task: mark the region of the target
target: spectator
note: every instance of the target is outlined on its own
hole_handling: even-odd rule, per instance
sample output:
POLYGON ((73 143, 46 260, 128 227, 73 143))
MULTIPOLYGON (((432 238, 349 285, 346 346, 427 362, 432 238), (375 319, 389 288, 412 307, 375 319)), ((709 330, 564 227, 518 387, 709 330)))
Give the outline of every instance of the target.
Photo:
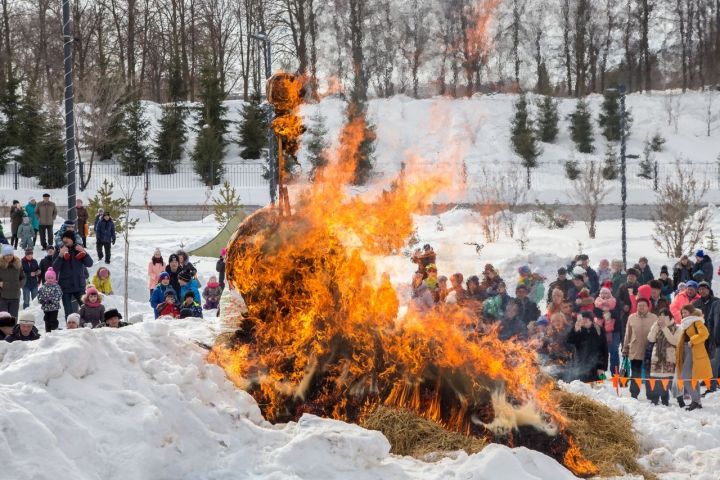
POLYGON ((490 298, 484 303, 483 312, 489 321, 496 321, 504 318, 507 306, 512 299, 507 293, 505 282, 500 282, 498 285, 498 290, 496 295, 490 298))
POLYGON ((66 220, 61 226, 58 231, 54 235, 54 245, 59 249, 62 245, 62 236, 66 231, 70 231, 74 233, 75 244, 80 245, 82 244, 82 237, 76 229, 75 222, 71 220, 66 220))
POLYGON ((55 246, 48 246, 46 251, 46 255, 39 263, 41 274, 40 279, 41 283, 45 283, 45 277, 46 273, 51 266, 54 260, 55 252, 55 246))
POLYGON ((93 277, 91 282, 96 288, 99 293, 106 295, 110 295, 114 294, 109 269, 105 267, 100 267, 96 272, 93 277))
POLYGON ((227 248, 223 247, 221 250, 221 254, 217 261, 216 266, 216 272, 218 273, 220 286, 224 291, 225 285, 225 258, 227 254, 227 248))
POLYGON ((0 311, 0 341, 4 340, 7 336, 11 335, 16 324, 16 319, 8 312, 4 311, 0 311))
POLYGON ((637 266, 635 267, 638 272, 638 284, 643 285, 648 284, 652 280, 654 280, 654 275, 648 263, 648 259, 645 257, 640 257, 637 266))
POLYGON ((663 285, 661 281, 656 279, 653 279, 646 285, 650 287, 650 293, 651 309, 653 312, 657 312, 663 309, 669 309, 670 303, 662 294, 663 285))
POLYGON ((128 326, 129 324, 121 321, 123 316, 118 312, 118 310, 113 308, 109 310, 104 313, 104 321, 95 328, 120 328, 128 326))
POLYGON ((79 310, 79 316, 83 326, 88 326, 90 323, 91 328, 95 328, 104 321, 105 307, 102 303, 102 294, 93 286, 88 286, 85 294, 82 298, 82 305, 79 310))
POLYGON ((609 352, 610 366, 610 372, 613 374, 617 373, 620 365, 619 349, 622 338, 621 319, 622 315, 620 305, 613 296, 609 287, 602 287, 599 295, 594 304, 595 309, 594 311, 595 323, 601 328, 604 333, 609 352))
MULTIPOLYGON (((663 386, 662 381, 671 381, 676 369, 676 348, 680 337, 680 333, 672 318, 668 309, 662 309, 657 313, 658 319, 649 332, 648 339, 652 346, 650 377, 657 380, 653 388, 648 384, 646 392, 649 400, 656 406, 661 401, 663 405, 669 406, 670 390, 678 391, 669 383, 663 386)), ((681 394, 678 398, 678 403, 684 406, 681 394)))
POLYGON ((20 258, 14 256, 14 249, 9 245, 2 245, 0 252, 3 255, 0 259, 0 311, 8 311, 13 317, 17 318, 20 304, 20 294, 26 280, 20 258))
POLYGON ((536 304, 528 298, 528 287, 523 284, 518 284, 516 288, 516 294, 517 318, 526 326, 538 319, 540 316, 540 312, 536 304))
POLYGON ((39 222, 38 218, 36 214, 37 204, 35 198, 31 197, 25 207, 26 214, 30 220, 31 225, 35 232, 35 237, 33 243, 36 244, 37 242, 37 235, 39 231, 39 222))
POLYGON ((178 276, 178 281, 180 285, 180 290, 179 294, 181 298, 185 299, 185 293, 189 291, 193 292, 195 301, 200 304, 201 300, 201 296, 199 290, 199 283, 196 279, 192 277, 189 271, 183 270, 178 276))
MULTIPOLYGON (((658 319, 656 315, 650 313, 648 300, 644 298, 637 299, 637 312, 630 315, 626 327, 625 335, 623 343, 623 356, 630 359, 632 378, 643 378, 643 365, 649 334, 653 324, 657 322, 658 319)), ((640 389, 634 381, 630 381, 630 391, 633 398, 637 398, 639 394, 640 389)))
POLYGON ((456 304, 461 305, 465 303, 468 298, 467 291, 463 287, 463 275, 460 273, 455 273, 450 277, 451 289, 448 294, 446 298, 446 304, 456 304))
POLYGON ((570 376, 567 380, 579 380, 583 382, 597 381, 603 378, 608 365, 608 348, 605 337, 600 327, 593 322, 593 314, 589 312, 582 312, 578 317, 573 328, 567 338, 567 343, 575 348, 575 355, 569 369, 570 376))
POLYGON ((445 275, 438 276, 439 293, 439 297, 438 302, 445 303, 449 292, 448 285, 448 279, 445 275))
POLYGON ((169 316, 173 318, 179 318, 180 314, 180 311, 177 305, 176 295, 173 289, 166 289, 164 297, 164 301, 157 305, 156 310, 156 318, 169 316))
POLYGON ((710 284, 712 284, 714 270, 711 258, 705 254, 703 250, 698 250, 696 253, 696 262, 693 268, 693 276, 699 271, 703 273, 703 280, 707 281, 710 284))
POLYGON ((169 275, 170 283, 178 295, 180 291, 180 285, 178 279, 178 275, 181 273, 182 269, 180 265, 178 255, 176 254, 171 254, 169 257, 168 264, 165 270, 169 275))
POLYGON ((10 243, 5 236, 4 233, 2 225, 2 223, 0 223, 0 245, 10 245, 10 243))
MULTIPOLYGON (((527 325, 521 317, 521 308, 522 308, 517 299, 508 302, 507 306, 501 320, 498 334, 498 338, 502 341, 506 341, 514 338, 518 340, 525 340, 527 337, 527 325)), ((527 291, 527 287, 519 284, 517 288, 527 291)))
POLYGON ((546 371, 553 377, 557 379, 566 379, 567 366, 573 357, 573 347, 569 345, 566 341, 572 327, 563 314, 559 313, 554 313, 549 320, 549 325, 541 342, 538 353, 546 371))
POLYGON ((660 272, 659 281, 661 284, 661 295, 670 303, 672 299, 672 295, 674 291, 675 287, 673 280, 669 278, 669 273, 667 265, 663 265, 660 272))
POLYGON ((598 295, 600 287, 599 278, 597 272, 591 268, 589 258, 587 254, 582 254, 578 256, 579 265, 583 268, 587 286, 589 290, 590 296, 594 297, 598 295))
POLYGON ((110 264, 111 244, 114 245, 116 240, 116 235, 114 223, 108 212, 104 212, 102 218, 95 224, 96 245, 98 256, 98 261, 105 259, 106 264, 110 264))
POLYGON ((202 295, 205 301, 203 308, 206 310, 217 309, 219 305, 219 302, 222 291, 221 287, 215 276, 211 276, 206 286, 203 291, 202 295))
POLYGON ((531 278, 531 282, 528 294, 530 299, 538 306, 543 299, 544 301, 545 292, 545 288, 544 284, 546 277, 541 273, 539 268, 537 267, 533 269, 531 278))
POLYGON ((532 275, 530 267, 527 265, 523 265, 518 268, 518 276, 517 285, 525 285, 529 290, 532 279, 532 275))
POLYGON ((610 262, 606 259, 601 259, 599 263, 598 269, 597 271, 599 284, 602 286, 608 281, 612 282, 613 271, 610 267, 610 262))
POLYGON ((417 271, 423 275, 423 279, 427 278, 426 267, 431 264, 436 264, 436 255, 431 245, 426 244, 420 249, 416 249, 412 257, 411 261, 419 266, 417 271))
POLYGON ((25 249, 34 247, 35 241, 36 232, 30 223, 30 218, 25 216, 22 220, 16 232, 16 240, 20 240, 19 241, 21 248, 25 249))
POLYGON ((616 298, 621 304, 623 310, 622 323, 622 334, 624 339, 626 325, 629 317, 631 314, 635 313, 635 299, 640 285, 637 280, 638 276, 638 272, 633 268, 629 268, 626 273, 626 282, 620 285, 616 298))
POLYGON ((484 301, 487 297, 484 291, 481 289, 480 280, 477 275, 473 275, 468 278, 466 282, 466 286, 467 298, 474 301, 479 302, 484 301))
MULTIPOLYGON (((706 348, 712 360, 713 378, 719 378, 718 365, 720 362, 720 352, 714 333, 720 329, 720 299, 714 296, 713 290, 708 282, 701 282, 698 286, 699 299, 693 302, 693 306, 701 311, 705 320, 707 329, 711 333, 706 342, 706 348)), ((712 386, 708 386, 709 391, 717 391, 717 382, 713 380, 712 386)))
POLYGON ((687 282, 685 290, 677 293, 671 304, 670 309, 675 321, 676 325, 680 325, 682 319, 681 312, 681 308, 688 304, 691 304, 700 299, 700 296, 696 293, 699 285, 695 281, 691 280, 687 282))
POLYGON ((495 268, 492 264, 486 264, 482 276, 481 288, 484 292, 487 297, 495 296, 498 292, 500 283, 504 282, 495 268))
POLYGON ((74 232, 64 232, 62 239, 63 245, 54 261, 52 266, 58 276, 58 281, 63 293, 62 302, 66 318, 71 313, 77 312, 78 306, 82 304, 82 296, 85 291, 86 279, 86 269, 93 265, 93 260, 83 247, 75 244, 74 232), (77 301, 77 305, 73 301, 77 301))
MULTIPOLYGON (((194 266, 189 260, 188 254, 184 250, 179 250, 175 253, 177 254, 179 263, 182 270, 189 273, 191 277, 197 280, 197 270, 194 266)), ((199 285, 199 279, 198 281, 198 287, 199 285)))
POLYGON ((426 267, 427 276, 425 280, 425 283, 433 297, 434 301, 437 302, 439 295, 438 275, 437 268, 434 264, 431 264, 426 267))
POLYGON ((97 211, 93 221, 93 231, 96 231, 98 222, 101 220, 105 212, 103 208, 99 208, 97 211))
POLYGON ((18 200, 13 200, 13 202, 10 210, 11 230, 11 238, 10 243, 14 249, 17 249, 19 241, 18 229, 23 220, 25 216, 25 210, 20 204, 18 200))
POLYGON ((53 243, 53 225, 57 215, 57 209, 55 203, 50 200, 50 195, 46 192, 43 196, 43 200, 35 207, 35 215, 38 217, 41 244, 44 250, 48 245, 53 243))
POLYGON ((419 271, 414 274, 412 286, 412 293, 410 301, 408 305, 409 309, 420 315, 424 315, 432 309, 434 302, 432 295, 426 284, 423 280, 423 274, 419 271))
POLYGON ((673 282, 676 286, 681 283, 686 283, 692 279, 693 271, 693 265, 690 261, 688 255, 683 255, 678 263, 675 264, 673 274, 673 282))
POLYGON ((165 271, 165 264, 160 249, 156 248, 152 257, 148 265, 148 287, 152 296, 153 291, 159 282, 159 277, 161 273, 165 271))
POLYGON ((26 280, 22 288, 23 294, 23 310, 29 307, 31 301, 37 297, 38 293, 39 280, 41 275, 41 272, 37 261, 33 257, 34 253, 32 248, 27 248, 25 251, 25 255, 21 260, 24 275, 26 280))
POLYGON ((35 325, 35 320, 33 314, 27 311, 23 311, 18 318, 18 324, 13 329, 12 333, 4 339, 5 341, 11 343, 15 341, 34 341, 39 339, 40 335, 35 325))
POLYGON ((86 243, 89 230, 88 220, 89 218, 89 214, 86 208, 85 208, 81 199, 77 199, 76 202, 77 230, 81 238, 83 247, 88 248, 86 243))
POLYGON ((556 313, 561 313, 562 305, 565 300, 563 291, 558 288, 554 288, 551 293, 551 298, 548 303, 548 307, 546 315, 549 319, 556 313))
POLYGON ((45 331, 48 332, 58 329, 59 324, 58 319, 58 315, 63 294, 61 289, 57 282, 57 275, 53 268, 49 267, 45 274, 45 282, 40 288, 38 294, 38 301, 44 314, 45 331))
POLYGON ((693 386, 692 379, 709 379, 713 374, 708 354, 705 346, 705 342, 709 335, 702 312, 690 304, 686 304, 681 310, 682 320, 680 326, 680 339, 677 346, 676 361, 676 381, 683 380, 683 390, 689 394, 692 401, 687 410, 691 411, 702 408, 698 382, 693 386))
POLYGON ((184 296, 183 302, 180 306, 180 318, 186 318, 190 317, 195 318, 203 318, 202 309, 199 303, 195 302, 194 295, 192 291, 187 291, 184 296))
POLYGON ((624 265, 622 261, 615 258, 611 263, 612 275, 611 279, 612 283, 612 288, 611 288, 613 297, 618 298, 620 289, 621 286, 627 282, 627 276, 625 272, 624 265))
POLYGON ((573 281, 567 278, 567 271, 565 267, 562 267, 557 270, 557 279, 550 284, 549 289, 548 303, 551 303, 554 290, 558 289, 562 292, 564 297, 567 297, 568 293, 573 286, 573 281))
POLYGON ((77 312, 72 314, 67 317, 66 322, 66 328, 67 330, 74 329, 78 329, 80 325, 80 316, 77 312))
POLYGON ((159 316, 158 305, 164 302, 168 291, 172 291, 177 297, 177 293, 170 283, 170 275, 166 272, 162 272, 159 276, 159 282, 153 291, 150 301, 152 307, 155 314, 155 319, 159 316))

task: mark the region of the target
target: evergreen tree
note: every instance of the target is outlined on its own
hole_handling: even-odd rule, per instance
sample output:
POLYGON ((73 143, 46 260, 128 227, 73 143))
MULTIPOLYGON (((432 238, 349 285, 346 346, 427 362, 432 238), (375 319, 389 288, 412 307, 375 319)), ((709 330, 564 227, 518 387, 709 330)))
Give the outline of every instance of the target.
POLYGON ((227 94, 222 91, 220 79, 216 70, 210 65, 206 65, 201 69, 200 84, 201 88, 199 98, 201 105, 200 110, 200 114, 197 126, 201 128, 206 125, 211 126, 215 132, 217 132, 224 146, 224 140, 221 138, 227 133, 228 121, 224 118, 227 112, 227 108, 223 103, 227 94))
POLYGON ((595 149, 593 143, 594 142, 591 118, 587 102, 582 99, 578 100, 575 112, 569 115, 571 135, 571 137, 577 148, 582 153, 592 153, 595 149))
POLYGON ((4 117, 3 137, 0 142, 7 146, 19 146, 20 142, 19 138, 21 125, 19 118, 22 106, 20 97, 18 93, 19 84, 19 80, 11 75, 3 85, 3 90, 0 94, 0 112, 4 117))
POLYGON ((224 171, 224 150, 225 142, 223 136, 226 132, 228 121, 224 118, 227 108, 222 104, 225 94, 222 90, 217 73, 211 66, 207 65, 201 71, 201 91, 199 96, 202 103, 198 125, 200 129, 196 144, 192 156, 195 170, 206 184, 211 186, 218 185, 224 171))
POLYGON ((549 95, 552 91, 551 80, 545 62, 541 62, 538 72, 538 77, 535 91, 539 94, 544 95, 549 95))
POLYGON ((20 166, 20 174, 27 177, 37 176, 40 164, 44 161, 44 145, 41 140, 45 135, 47 127, 47 121, 39 103, 32 92, 28 91, 22 100, 16 121, 18 122, 17 147, 21 150, 16 159, 20 166))
POLYGON ((578 161, 574 160, 569 160, 565 162, 565 169, 566 177, 571 180, 576 180, 580 175, 579 165, 578 161))
POLYGON ((185 110, 180 103, 184 95, 184 91, 179 58, 175 58, 170 72, 169 85, 169 104, 163 106, 163 113, 159 123, 159 129, 154 150, 158 171, 162 174, 172 174, 176 172, 176 166, 180 162, 183 151, 183 146, 187 139, 184 121, 185 117, 185 110))
POLYGON ((353 160, 355 167, 355 174, 353 180, 353 184, 358 185, 364 185, 370 179, 373 169, 375 147, 374 143, 376 138, 375 127, 367 121, 366 103, 357 100, 354 104, 352 100, 347 109, 347 122, 346 127, 341 134, 341 141, 343 145, 349 145, 353 143, 352 137, 359 133, 360 139, 357 149, 352 152, 353 160))
POLYGON ((262 106, 260 94, 256 91, 250 98, 248 102, 243 109, 242 114, 242 118, 239 124, 239 144, 242 149, 241 156, 246 159, 256 159, 260 158, 262 150, 267 146, 268 136, 268 121, 266 112, 262 106))
POLYGON ((556 101, 550 96, 547 95, 543 97, 543 101, 538 104, 538 135, 541 141, 547 143, 552 143, 556 140, 558 133, 558 106, 556 101))
POLYGON ((192 155, 195 172, 201 177, 205 184, 214 186, 219 184, 224 171, 223 160, 224 152, 224 148, 221 137, 211 126, 207 125, 200 132, 198 136, 196 145, 192 155))
POLYGON ((38 165, 37 175, 40 187, 51 189, 63 188, 66 184, 66 166, 64 132, 64 124, 60 115, 52 115, 50 114, 45 116, 43 124, 43 135, 41 141, 43 155, 43 159, 38 165))
POLYGON ((328 130, 325 125, 325 118, 322 114, 319 107, 311 119, 313 125, 308 129, 307 150, 308 161, 312 165, 309 178, 314 179, 317 170, 326 166, 328 162, 327 154, 327 150, 329 146, 327 139, 328 130))
POLYGON ((612 143, 608 143, 603 167, 601 171, 602 176, 607 180, 614 180, 618 178, 618 159, 617 154, 614 147, 612 143))
MULTIPOLYGON (((125 225, 125 218, 128 211, 128 202, 123 198, 114 198, 114 184, 106 179, 104 179, 102 184, 95 194, 89 201, 87 206, 89 218, 94 218, 101 207, 105 212, 109 213, 114 222, 116 233, 120 234, 124 231, 125 225)), ((128 228, 133 229, 139 220, 132 218, 128 220, 128 228)))
POLYGON ((226 180, 225 180, 217 195, 213 199, 214 217, 220 228, 224 227, 228 222, 237 212, 243 208, 241 198, 234 187, 231 187, 230 183, 226 180))
POLYGON ((664 144, 666 143, 666 139, 658 132, 656 132, 651 141, 651 148, 653 152, 661 152, 664 148, 664 144))
POLYGON ((123 172, 128 175, 140 175, 144 173, 151 159, 147 148, 144 143, 148 136, 149 121, 144 117, 145 109, 140 100, 136 98, 127 104, 124 114, 123 131, 123 141, 120 150, 120 156, 119 160, 122 167, 123 172))
POLYGON ((124 96, 119 102, 114 103, 109 113, 110 121, 108 122, 107 129, 104 135, 104 139, 110 139, 107 141, 100 141, 96 143, 98 145, 97 152, 99 159, 103 161, 112 159, 115 155, 119 154, 123 146, 125 139, 125 134, 124 121, 126 109, 129 98, 124 96))
MULTIPOLYGON (((611 89, 604 92, 604 97, 599 116, 598 123, 602 130, 602 133, 609 142, 616 142, 620 140, 621 113, 620 98, 620 92, 615 89, 611 89)), ((632 121, 632 117, 629 112, 626 112, 626 136, 629 132, 632 121)))
POLYGON ((540 154, 540 150, 537 144, 532 120, 529 117, 526 97, 523 93, 515 104, 515 112, 511 127, 511 141, 513 146, 513 150, 520 156, 527 173, 527 184, 528 190, 531 186, 531 169, 537 167, 537 158, 540 154))
POLYGON ((639 165, 640 169, 638 176, 648 180, 653 179, 654 175, 654 160, 653 156, 651 143, 646 141, 643 151, 642 159, 639 165))

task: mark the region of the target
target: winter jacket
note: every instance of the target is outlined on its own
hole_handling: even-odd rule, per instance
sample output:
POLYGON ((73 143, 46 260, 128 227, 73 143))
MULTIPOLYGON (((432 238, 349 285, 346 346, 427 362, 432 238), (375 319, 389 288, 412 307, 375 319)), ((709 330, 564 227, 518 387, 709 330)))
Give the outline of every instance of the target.
POLYGON ((60 309, 62 296, 62 291, 60 287, 57 283, 46 283, 40 287, 38 293, 38 300, 41 307, 42 311, 46 312, 51 311, 57 311, 60 309))
POLYGON ((693 276, 696 272, 701 271, 704 276, 704 280, 711 284, 712 282, 714 271, 712 261, 709 256, 705 255, 700 263, 696 263, 693 267, 693 276))
POLYGON ((44 200, 36 204, 35 215, 38 217, 39 225, 47 226, 48 225, 52 226, 57 216, 57 209, 55 203, 51 201, 46 201, 44 200))
POLYGON ((9 336, 5 337, 5 341, 9 343, 16 341, 34 341, 39 339, 40 335, 36 327, 33 325, 30 335, 26 336, 22 336, 20 329, 20 325, 18 324, 13 328, 13 332, 9 336))
POLYGON ((218 307, 221 294, 222 290, 218 282, 209 282, 203 291, 202 295, 205 300, 204 309, 214 309, 218 307))
POLYGON ((598 326, 594 325, 589 328, 581 328, 578 332, 573 328, 568 335, 567 339, 567 343, 573 346, 576 351, 575 356, 569 368, 570 376, 567 380, 579 380, 585 382, 595 381, 599 380, 597 372, 599 370, 606 371, 608 366, 608 346, 604 335, 598 326))
POLYGON ((32 289, 36 288, 39 284, 40 276, 40 271, 38 262, 34 258, 28 261, 26 257, 22 257, 21 262, 22 266, 25 277, 26 278, 25 285, 26 286, 32 289))
POLYGON ((622 352, 624 356, 628 356, 631 360, 644 360, 649 334, 653 324, 657 322, 658 318, 655 314, 651 313, 642 316, 638 313, 634 313, 628 318, 623 345, 622 352))
POLYGON ((629 316, 633 313, 635 313, 635 297, 638 293, 639 283, 630 284, 626 282, 619 286, 617 295, 613 295, 620 303, 623 310, 622 324, 622 334, 625 335, 625 329, 629 316))
POLYGON ((116 241, 116 234, 113 219, 108 220, 102 219, 98 221, 95 227, 95 234, 98 242, 104 243, 108 243, 116 241))
POLYGON ((585 270, 586 270, 587 280, 587 285, 589 289, 590 295, 593 297, 597 296, 600 289, 599 277, 595 270, 588 266, 585 270))
POLYGON ((21 259, 15 256, 8 262, 4 256, 0 258, 0 282, 2 282, 2 287, 0 287, 0 298, 5 299, 19 299, 21 290, 25 283, 26 279, 23 268, 21 263, 21 259))
POLYGON ((654 280, 654 275, 649 265, 647 265, 643 270, 639 265, 635 266, 639 273, 638 278, 638 282, 640 285, 644 285, 648 283, 652 280, 654 280))
POLYGON ((21 248, 32 248, 35 238, 35 231, 31 224, 21 223, 17 230, 17 235, 20 241, 21 248))
POLYGON ((159 304, 156 308, 156 318, 164 316, 170 316, 174 318, 179 318, 180 314, 180 311, 176 303, 171 304, 163 302, 159 304))
POLYGON ((498 334, 498 338, 502 341, 506 341, 515 338, 519 340, 523 340, 527 338, 527 326, 518 314, 511 318, 504 317, 500 323, 500 328, 498 334))
MULTIPOLYGON (((54 241, 56 249, 60 249, 63 245, 62 236, 67 231, 67 227, 64 223, 54 235, 54 241)), ((75 230, 74 241, 75 245, 82 245, 82 239, 78 230, 75 230)))
POLYGON ((615 334, 622 334, 622 311, 621 304, 613 296, 608 301, 598 297, 595 301, 594 317, 595 324, 599 326, 605 334, 607 345, 612 344, 612 339, 615 334), (605 312, 606 308, 609 313, 609 318, 605 319, 605 312))
POLYGON ((434 300, 432 294, 424 281, 421 285, 413 290, 412 296, 408 306, 417 313, 423 315, 432 309, 434 305, 434 300))
POLYGON ((26 213, 30 220, 31 224, 35 231, 39 230, 39 222, 38 218, 36 214, 37 204, 34 205, 28 202, 25 207, 26 213))
POLYGON ((503 294, 498 294, 488 299, 483 306, 483 314, 490 319, 499 319, 503 318, 508 304, 512 299, 507 293, 503 294))
POLYGON ((544 299, 545 293, 545 288, 543 280, 536 280, 531 283, 529 293, 529 297, 537 306, 544 299))
POLYGON ((682 378, 682 374, 684 361, 684 353, 685 343, 689 341, 692 351, 692 379, 708 379, 713 378, 713 374, 708 353, 705 347, 705 342, 710 335, 701 317, 688 317, 696 320, 680 334, 680 339, 677 346, 676 353, 676 378, 682 378))
POLYGON ((79 313, 81 320, 81 325, 84 325, 86 323, 91 323, 93 328, 98 327, 104 320, 105 306, 100 303, 96 305, 89 305, 85 302, 80 308, 79 313))
POLYGON ((159 281, 159 275, 165 271, 165 265, 161 263, 155 263, 151 260, 148 265, 148 271, 147 269, 148 277, 148 289, 154 289, 158 285, 159 281))
POLYGON ((669 301, 671 301, 672 295, 674 293, 675 287, 673 280, 669 278, 663 279, 657 279, 662 284, 661 293, 662 296, 669 301))
POLYGON ((547 302, 549 305, 552 301, 552 294, 553 290, 557 288, 563 292, 565 298, 567 298, 568 291, 574 286, 572 281, 566 278, 565 280, 556 279, 556 280, 550 283, 547 294, 547 302))
POLYGON ((194 295, 194 301, 198 303, 202 302, 201 297, 199 290, 199 282, 193 278, 190 282, 183 286, 181 286, 178 298, 180 302, 185 298, 185 292, 192 291, 194 295))
POLYGON ((687 291, 684 291, 677 294, 673 300, 670 306, 670 310, 677 325, 680 325, 682 319, 681 315, 681 311, 682 307, 690 303, 694 303, 695 301, 700 299, 700 296, 696 294, 692 299, 688 297, 687 291))
POLYGON ((41 271, 41 275, 40 279, 42 283, 45 283, 45 275, 48 269, 51 267, 54 260, 54 257, 50 255, 46 255, 43 259, 41 259, 39 263, 39 267, 41 271))
POLYGON ((165 286, 161 284, 158 284, 153 291, 151 295, 150 302, 154 312, 157 319, 158 313, 157 306, 165 301, 165 292, 170 289, 177 295, 177 293, 171 285, 165 286))
POLYGON ((602 269, 599 268, 597 272, 598 274, 598 280, 601 287, 605 282, 612 281, 613 272, 610 268, 602 269))
POLYGON ((706 343, 707 352, 715 352, 716 343, 714 333, 720 323, 720 299, 714 296, 712 289, 708 298, 701 298, 693 302, 694 306, 702 311, 705 321, 706 327, 710 333, 710 335, 706 343))
POLYGON ((648 342, 653 343, 653 350, 651 356, 651 364, 650 375, 653 377, 668 377, 674 375, 676 367, 676 350, 680 337, 681 333, 678 326, 671 322, 670 326, 659 327, 657 323, 653 324, 648 336, 648 342))
POLYGON ((83 236, 85 236, 85 228, 88 222, 89 215, 87 209, 83 206, 79 207, 76 207, 77 221, 76 220, 77 225, 77 229, 79 233, 83 236))
POLYGON ((13 205, 10 210, 11 228, 11 234, 16 235, 18 228, 22 222, 22 220, 25 215, 25 211, 23 207, 19 205, 13 205))
POLYGON ((106 295, 113 293, 113 289, 110 275, 108 270, 108 275, 104 278, 99 278, 101 277, 97 274, 105 267, 101 267, 94 275, 92 279, 91 283, 95 286, 99 293, 106 295))
POLYGON ((611 279, 612 285, 612 289, 611 287, 613 297, 618 298, 619 293, 620 291, 620 287, 627 282, 627 275, 623 272, 616 272, 612 275, 611 279))
POLYGON ((694 265, 688 261, 687 265, 684 265, 680 262, 676 263, 673 270, 673 282, 676 288, 679 283, 685 283, 692 279, 693 269, 694 271, 694 265))
POLYGON ((169 263, 165 268, 165 272, 169 274, 170 278, 170 285, 172 286, 176 293, 179 293, 181 288, 178 278, 179 273, 182 272, 182 267, 178 266, 177 270, 173 272, 169 263))
POLYGON ((540 316, 540 312, 538 308, 536 303, 527 298, 523 299, 525 300, 516 299, 516 304, 518 308, 518 313, 517 318, 519 318, 526 326, 530 323, 536 321, 540 316))
POLYGON ((189 317, 194 318, 203 318, 202 309, 199 303, 193 302, 193 304, 189 306, 183 302, 179 307, 180 313, 179 318, 187 318, 189 317))
POLYGON ((93 265, 93 260, 86 252, 80 253, 74 248, 63 256, 59 254, 53 262, 52 267, 57 273, 58 279, 58 283, 62 289, 63 293, 80 293, 85 291, 86 281, 86 277, 85 270, 93 265))
POLYGON ((216 270, 218 274, 219 282, 221 289, 224 289, 225 285, 225 261, 223 257, 220 257, 217 262, 216 265, 216 270))

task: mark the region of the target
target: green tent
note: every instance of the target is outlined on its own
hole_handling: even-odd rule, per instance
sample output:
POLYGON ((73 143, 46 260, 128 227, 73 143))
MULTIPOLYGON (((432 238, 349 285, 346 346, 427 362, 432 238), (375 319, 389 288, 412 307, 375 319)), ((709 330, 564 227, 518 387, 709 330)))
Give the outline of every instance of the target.
POLYGON ((240 209, 234 216, 230 218, 226 225, 222 228, 214 238, 204 245, 189 252, 189 255, 207 257, 219 257, 222 248, 226 247, 229 240, 240 224, 247 216, 243 209, 240 209))

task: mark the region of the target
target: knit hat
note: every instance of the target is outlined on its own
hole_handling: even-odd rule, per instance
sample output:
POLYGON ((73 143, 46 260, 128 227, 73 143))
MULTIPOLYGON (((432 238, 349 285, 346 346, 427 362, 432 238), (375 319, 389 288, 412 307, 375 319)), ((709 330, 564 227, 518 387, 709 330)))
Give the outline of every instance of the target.
POLYGON ((561 267, 557 270, 557 274, 560 275, 566 275, 567 273, 567 269, 565 267, 561 267))
POLYGON ((67 227, 71 227, 69 226, 75 227, 75 222, 72 220, 68 220, 70 219, 66 220, 65 219, 64 225, 67 227))
POLYGON ((588 311, 584 311, 580 313, 582 317, 590 320, 593 320, 593 313, 588 311))
POLYGON ((573 276, 578 277, 582 276, 586 274, 586 270, 580 266, 575 266, 572 271, 573 276))
POLYGON ((154 255, 159 255, 157 256, 161 255, 161 250, 159 248, 155 248, 154 253, 154 255))
POLYGON ((436 265, 431 263, 426 268, 427 271, 433 271, 437 272, 437 268, 436 265))
POLYGON ((113 308, 114 309, 107 310, 104 314, 104 320, 106 321, 111 318, 116 317, 120 319, 124 318, 122 316, 117 309, 113 308))
POLYGON ((535 323, 536 326, 546 326, 549 324, 547 316, 543 315, 538 318, 535 323))
POLYGON ((66 322, 67 324, 74 323, 75 323, 80 326, 80 315, 77 313, 72 313, 67 317, 66 322))
POLYGON ((698 284, 698 289, 702 287, 704 287, 710 290, 711 288, 710 284, 708 282, 704 281, 703 281, 698 284))
POLYGON ((697 250, 695 254, 696 257, 704 258, 705 255, 703 250, 701 249, 699 250, 697 250))
POLYGON ((693 280, 691 280, 685 283, 687 288, 692 288, 696 290, 698 289, 698 283, 693 280))
POLYGON ((170 255, 168 259, 168 263, 172 262, 173 261, 178 261, 179 263, 179 258, 177 254, 174 253, 170 255))
POLYGON ((186 298, 191 297, 194 299, 194 292, 192 291, 187 291, 184 296, 184 299, 188 299, 186 298))
POLYGON ((10 245, 3 245, 1 250, 2 256, 5 256, 14 255, 14 250, 12 246, 10 245))
POLYGON ((33 314, 26 310, 23 310, 19 315, 18 320, 18 324, 23 325, 34 325, 35 323, 35 319, 33 314))
POLYGON ((705 275, 703 271, 702 270, 698 270, 693 273, 693 279, 697 282, 699 282, 705 280, 705 275))
POLYGON ((69 238, 73 240, 74 242, 75 238, 75 233, 71 231, 67 230, 62 234, 62 238, 69 238))
POLYGON ((221 250, 221 256, 224 257, 226 256, 227 252, 227 248, 223 247, 221 250))
POLYGON ((48 281, 53 281, 57 280, 57 276, 56 273, 52 267, 49 267, 45 274, 45 280, 48 281))
POLYGON ((0 312, 0 327, 14 327, 16 323, 16 319, 8 312, 3 312, 0 312))
POLYGON ((34 249, 32 248, 26 248, 24 251, 25 255, 29 255, 34 254, 34 249))
POLYGON ((98 290, 93 286, 91 285, 87 287, 86 291, 86 295, 98 295, 98 290))
POLYGON ((55 246, 51 244, 50 244, 46 247, 46 251, 55 250, 55 246))
POLYGON ((185 282, 190 282, 192 279, 192 277, 190 273, 186 271, 183 271, 178 274, 178 279, 185 282))
POLYGON ((610 289, 611 288, 603 287, 600 290, 600 292, 601 294, 606 293, 612 294, 610 293, 612 293, 610 289))
POLYGON ((668 267, 665 265, 664 264, 661 268, 660 273, 663 274, 661 273, 669 274, 668 267))
POLYGON ((529 275, 531 272, 530 268, 528 265, 524 265, 518 268, 519 275, 529 275))
POLYGON ((638 271, 634 268, 628 268, 626 272, 627 276, 634 275, 636 278, 638 275, 638 271))
POLYGON ((527 286, 523 284, 518 284, 516 287, 516 292, 523 290, 527 292, 528 290, 527 286))
POLYGON ((173 289, 169 289, 165 291, 165 298, 172 296, 172 297, 176 298, 176 294, 173 289))
POLYGON ((166 272, 161 272, 159 275, 159 280, 168 279, 170 278, 170 275, 166 272))
POLYGON ((13 205, 18 204, 19 204, 19 201, 17 200, 13 200, 13 205))

